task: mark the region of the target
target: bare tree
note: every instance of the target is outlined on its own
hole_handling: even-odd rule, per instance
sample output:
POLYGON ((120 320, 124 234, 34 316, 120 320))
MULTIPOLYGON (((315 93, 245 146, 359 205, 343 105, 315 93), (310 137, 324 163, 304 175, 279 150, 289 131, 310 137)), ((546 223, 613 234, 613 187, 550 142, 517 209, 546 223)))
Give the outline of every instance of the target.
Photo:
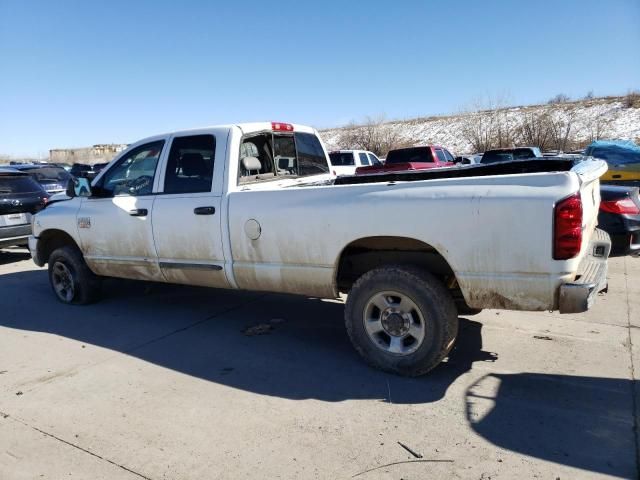
POLYGON ((569 102, 571 100, 569 96, 565 94, 561 93, 560 93, 548 100, 547 104, 560 104, 569 102))
POLYGON ((640 107, 640 91, 635 90, 633 91, 630 90, 624 98, 623 101, 623 105, 627 108, 640 107))
POLYGON ((587 139, 588 143, 601 139, 605 138, 611 135, 610 129, 611 125, 611 120, 605 117, 605 114, 600 113, 595 116, 589 119, 586 123, 587 139))
POLYGON ((559 151, 565 152, 573 148, 574 141, 572 136, 573 126, 576 115, 576 109, 570 109, 563 112, 553 112, 549 115, 552 117, 551 126, 551 137, 553 148, 559 151))
POLYGON ((506 106, 506 102, 502 99, 492 99, 490 98, 485 101, 477 101, 472 107, 471 111, 465 114, 462 119, 460 130, 460 134, 472 147, 476 152, 483 152, 492 148, 508 147, 513 145, 515 132, 513 122, 509 115, 506 106))
POLYGON ((521 124, 516 131, 517 142, 523 145, 536 146, 543 150, 547 150, 551 146, 553 129, 553 119, 549 113, 545 111, 536 111, 526 113, 521 124))
POLYGON ((346 148, 355 149, 367 150, 372 152, 379 156, 384 156, 389 150, 403 145, 400 135, 392 126, 384 121, 384 116, 380 116, 376 118, 368 117, 363 125, 358 125, 353 122, 346 126, 340 134, 339 139, 340 145, 346 148))

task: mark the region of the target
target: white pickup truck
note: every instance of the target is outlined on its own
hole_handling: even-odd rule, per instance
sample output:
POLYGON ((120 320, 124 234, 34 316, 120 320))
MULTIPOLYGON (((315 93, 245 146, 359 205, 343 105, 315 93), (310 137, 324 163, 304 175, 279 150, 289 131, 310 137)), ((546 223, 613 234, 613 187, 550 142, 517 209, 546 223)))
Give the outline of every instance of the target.
POLYGON ((29 247, 36 265, 47 265, 52 288, 59 301, 80 305, 97 299, 101 277, 116 277, 230 289, 279 292, 331 299, 347 293, 345 316, 347 331, 356 349, 372 366, 405 375, 422 375, 437 365, 452 348, 458 329, 458 314, 472 314, 484 308, 578 312, 588 309, 597 293, 606 287, 606 263, 610 247, 608 236, 596 228, 599 200, 599 178, 606 170, 605 162, 549 159, 426 171, 335 178, 329 170, 326 152, 315 130, 306 126, 276 123, 240 124, 177 132, 143 139, 122 152, 90 184, 83 178, 71 184, 64 201, 54 201, 34 217, 29 247))

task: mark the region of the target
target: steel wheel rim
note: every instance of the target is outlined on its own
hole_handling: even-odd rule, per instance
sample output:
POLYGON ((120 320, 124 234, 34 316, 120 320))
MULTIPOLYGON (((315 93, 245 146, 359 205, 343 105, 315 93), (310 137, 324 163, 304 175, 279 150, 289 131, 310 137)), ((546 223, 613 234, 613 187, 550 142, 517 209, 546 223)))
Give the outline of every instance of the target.
POLYGON ((68 267, 63 263, 58 261, 53 264, 52 271, 52 283, 55 291, 59 298, 66 302, 70 302, 73 298, 75 293, 73 277, 68 267))
POLYGON ((423 315, 415 302, 407 295, 393 291, 382 291, 373 295, 366 304, 363 314, 363 325, 368 337, 376 347, 389 354, 401 356, 412 354, 421 346, 424 340, 426 331, 426 323, 423 315))

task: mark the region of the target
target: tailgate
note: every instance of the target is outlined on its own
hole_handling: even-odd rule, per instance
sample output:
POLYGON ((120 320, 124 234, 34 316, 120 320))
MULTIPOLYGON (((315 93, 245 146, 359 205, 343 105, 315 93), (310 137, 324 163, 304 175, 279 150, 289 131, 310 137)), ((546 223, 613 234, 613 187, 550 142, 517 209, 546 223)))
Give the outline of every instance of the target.
POLYGON ((607 166, 606 162, 598 160, 588 160, 579 163, 570 170, 578 175, 580 183, 580 191, 583 208, 583 244, 588 245, 597 223, 600 201, 600 178, 607 170, 607 166))

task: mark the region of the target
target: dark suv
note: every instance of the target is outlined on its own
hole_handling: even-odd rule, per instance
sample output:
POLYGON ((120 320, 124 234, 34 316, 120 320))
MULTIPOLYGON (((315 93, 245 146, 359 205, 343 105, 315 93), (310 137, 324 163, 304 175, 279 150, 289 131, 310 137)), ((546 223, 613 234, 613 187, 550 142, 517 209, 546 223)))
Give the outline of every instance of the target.
POLYGON ((40 165, 36 164, 31 165, 28 164, 24 165, 17 165, 10 167, 18 170, 27 173, 43 187, 45 191, 51 195, 57 193, 66 191, 67 185, 72 176, 63 168, 52 164, 44 164, 40 165))
POLYGON ((28 241, 28 237, 31 233, 31 216, 43 208, 47 203, 48 195, 41 185, 34 180, 30 175, 18 171, 12 168, 0 168, 0 248, 9 246, 26 245, 28 241))
POLYGON ((517 147, 513 148, 504 148, 488 150, 484 153, 480 161, 481 164, 499 163, 508 161, 521 160, 536 158, 542 158, 543 156, 539 148, 537 147, 517 147))

